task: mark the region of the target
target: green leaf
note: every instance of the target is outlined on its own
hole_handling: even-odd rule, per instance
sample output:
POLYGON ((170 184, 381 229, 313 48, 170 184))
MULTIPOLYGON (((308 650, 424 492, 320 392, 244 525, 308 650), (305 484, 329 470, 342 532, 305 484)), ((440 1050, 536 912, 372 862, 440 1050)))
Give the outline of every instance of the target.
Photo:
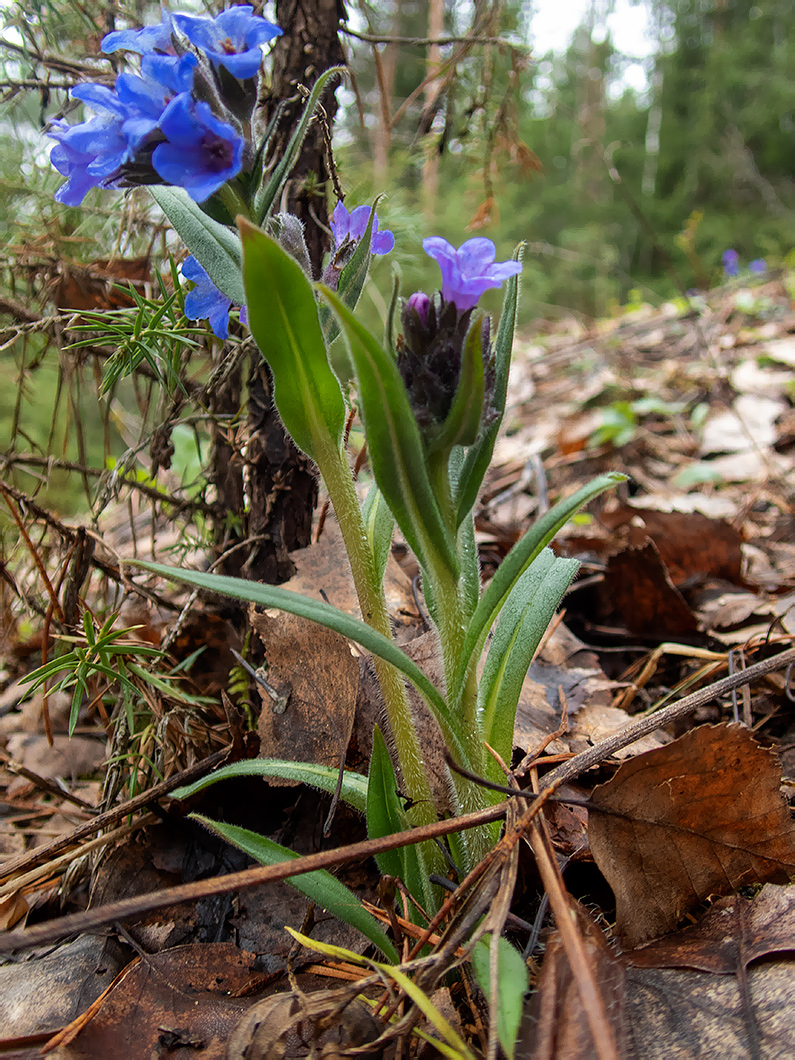
POLYGON ((451 682, 449 701, 454 704, 460 694, 471 660, 479 657, 485 638, 517 581, 541 551, 576 511, 601 493, 625 481, 627 476, 620 473, 612 472, 598 477, 546 513, 513 547, 498 568, 482 597, 468 627, 457 670, 451 682))
POLYGON ((364 422, 369 452, 375 478, 407 541, 424 567, 444 567, 456 573, 458 564, 454 545, 446 528, 431 484, 424 447, 401 376, 394 360, 329 289, 319 284, 319 288, 341 320, 357 375, 360 410, 364 422))
POLYGON ((343 73, 344 68, 337 66, 324 71, 315 83, 308 97, 300 120, 289 142, 268 181, 260 185, 254 204, 254 216, 262 225, 270 213, 275 202, 280 198, 283 187, 292 170, 307 134, 308 128, 322 94, 330 78, 343 73))
MULTIPOLYGON (((189 798, 219 781, 232 778, 256 776, 281 778, 301 782, 330 794, 336 793, 339 772, 337 768, 326 767, 312 763, 305 763, 274 759, 252 759, 225 766, 189 785, 179 787, 170 793, 173 798, 181 800, 189 798)), ((345 770, 339 797, 362 814, 366 812, 367 778, 358 773, 345 770)))
POLYGON ((394 967, 386 968, 381 966, 383 971, 392 978, 408 995, 430 1022, 443 1037, 447 1044, 455 1051, 452 1055, 456 1056, 463 1060, 474 1060, 474 1056, 465 1043, 442 1014, 433 1004, 431 1000, 405 973, 394 967))
MULTIPOLYGON (((556 558, 550 549, 544 549, 517 581, 501 611, 479 686, 479 704, 483 738, 507 762, 511 759, 516 709, 525 675, 538 645, 578 568, 577 560, 556 558)), ((494 780, 502 781, 502 775, 496 762, 489 756, 486 764, 494 780)))
POLYGON ((329 364, 319 321, 317 302, 310 282, 299 265, 276 241, 256 227, 241 219, 240 228, 244 252, 244 273, 250 329, 273 373, 275 402, 285 426, 298 447, 314 459, 330 444, 339 448, 345 419, 345 404, 339 383, 329 364))
MULTIPOLYGON (((460 476, 457 496, 459 525, 475 505, 484 476, 490 464, 497 435, 504 415, 513 340, 518 315, 521 273, 507 280, 498 330, 494 342, 493 353, 495 360, 495 380, 493 404, 498 414, 488 427, 468 450, 460 476)), ((520 244, 514 254, 514 260, 522 260, 524 244, 520 244)))
POLYGON ((242 251, 237 233, 209 217, 190 197, 184 189, 167 186, 152 186, 150 192, 188 249, 206 270, 215 285, 236 305, 246 304, 242 273, 242 251))
MULTIPOLYGON (((398 962, 399 958, 395 947, 386 936, 377 920, 364 908, 356 895, 326 870, 316 870, 288 879, 286 882, 335 917, 360 931, 392 961, 398 962)), ((248 829, 215 821, 193 813, 190 818, 199 821, 220 837, 243 851, 263 865, 273 865, 298 858, 296 853, 248 829)))
POLYGON ((483 314, 475 318, 468 331, 462 353, 461 370, 458 386, 449 412, 439 431, 439 435, 431 440, 428 445, 429 451, 444 451, 456 446, 470 446, 477 440, 483 413, 484 393, 484 374, 482 348, 482 334, 483 314))
POLYGON ((282 588, 216 574, 177 568, 136 559, 127 561, 127 565, 138 567, 178 582, 267 608, 274 608, 303 617, 336 631, 392 665, 410 680, 426 699, 435 716, 449 728, 451 720, 450 712, 439 692, 423 672, 394 642, 361 621, 328 604, 282 588))
POLYGON ((374 557, 377 576, 379 584, 383 581, 386 565, 390 554, 394 524, 394 517, 377 484, 373 483, 368 493, 362 508, 362 516, 369 545, 374 557))
MULTIPOLYGON (((368 779, 366 815, 368 838, 379 838, 405 831, 410 827, 401 803, 394 768, 380 728, 376 726, 374 730, 372 752, 368 779)), ((408 846, 376 855, 376 859, 380 872, 401 879, 414 898, 427 909, 433 908, 431 891, 427 872, 422 864, 419 846, 408 846)))
MULTIPOLYGON (((497 989, 498 999, 498 1033, 501 1046, 509 1060, 513 1060, 516 1041, 524 1008, 524 998, 530 986, 527 967, 520 953, 504 938, 500 937, 498 941, 497 989)), ((476 979, 490 1001, 492 989, 490 969, 490 950, 491 936, 486 936, 477 943, 471 955, 471 960, 476 979)))

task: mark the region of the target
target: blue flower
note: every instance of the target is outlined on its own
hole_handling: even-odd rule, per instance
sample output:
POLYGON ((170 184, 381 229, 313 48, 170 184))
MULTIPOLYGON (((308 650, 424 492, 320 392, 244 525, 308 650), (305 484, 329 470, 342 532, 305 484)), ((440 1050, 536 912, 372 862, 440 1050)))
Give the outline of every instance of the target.
POLYGON ((442 237, 430 237, 423 240, 423 248, 428 255, 436 260, 442 272, 442 297, 444 301, 453 303, 460 312, 473 308, 485 290, 499 287, 506 279, 521 272, 522 265, 517 261, 495 263, 496 251, 494 243, 489 239, 480 237, 469 239, 457 250, 442 237))
MULTIPOLYGON (((194 256, 190 255, 181 265, 182 277, 195 285, 185 297, 184 309, 186 317, 193 320, 208 319, 213 333, 221 339, 227 339, 229 331, 229 313, 233 302, 217 288, 207 272, 194 256)), ((246 307, 243 306, 240 313, 240 322, 247 323, 246 307)))
POLYGON ((108 54, 121 50, 136 52, 140 54, 157 53, 172 55, 176 54, 172 38, 172 21, 170 12, 163 10, 161 23, 157 26, 145 27, 139 30, 126 30, 109 32, 102 40, 101 49, 104 53, 108 54))
POLYGON ((731 248, 724 251, 722 258, 723 265, 725 274, 730 277, 736 277, 739 272, 739 255, 736 250, 731 248))
POLYGON ((748 266, 750 272, 756 275, 763 275, 766 273, 767 269, 766 261, 763 259, 754 259, 748 266))
POLYGON ((159 128, 167 140, 155 147, 152 156, 152 163, 158 175, 168 184, 184 187, 195 201, 202 202, 240 172, 242 165, 244 141, 232 126, 217 119, 208 104, 194 101, 185 94, 180 94, 169 104, 159 123, 159 128))
POLYGON ((174 14, 173 19, 175 25, 193 45, 206 54, 213 65, 225 67, 233 76, 241 80, 253 77, 258 73, 262 58, 261 45, 282 34, 281 28, 254 14, 251 5, 239 5, 230 8, 214 18, 209 18, 184 14, 174 14))
MULTIPOLYGON (((362 205, 349 212, 340 200, 334 209, 330 223, 335 242, 335 246, 338 250, 347 239, 354 243, 358 243, 363 237, 370 219, 371 207, 362 205)), ((379 231, 379 223, 377 213, 373 221, 370 252, 375 255, 383 255, 388 253, 394 248, 395 240, 393 233, 389 230, 379 231)))
POLYGON ((51 163, 67 180, 56 192, 55 199, 67 206, 78 206, 91 188, 108 183, 118 171, 128 152, 127 140, 122 131, 121 120, 115 117, 105 118, 96 117, 73 127, 61 119, 52 122, 47 134, 58 142, 50 154, 51 163))

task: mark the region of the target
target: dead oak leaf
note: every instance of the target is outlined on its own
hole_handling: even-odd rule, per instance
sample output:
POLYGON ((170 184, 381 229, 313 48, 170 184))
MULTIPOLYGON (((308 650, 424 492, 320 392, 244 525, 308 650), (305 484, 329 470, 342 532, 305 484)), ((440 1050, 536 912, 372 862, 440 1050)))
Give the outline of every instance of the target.
POLYGON ((590 801, 589 839, 594 859, 615 892, 617 911, 617 932, 626 948, 634 947, 674 930, 683 916, 712 894, 725 894, 748 883, 786 880, 795 870, 795 830, 779 791, 781 776, 775 753, 760 746, 745 728, 735 725, 701 726, 674 742, 625 762, 609 782, 596 788, 590 801))

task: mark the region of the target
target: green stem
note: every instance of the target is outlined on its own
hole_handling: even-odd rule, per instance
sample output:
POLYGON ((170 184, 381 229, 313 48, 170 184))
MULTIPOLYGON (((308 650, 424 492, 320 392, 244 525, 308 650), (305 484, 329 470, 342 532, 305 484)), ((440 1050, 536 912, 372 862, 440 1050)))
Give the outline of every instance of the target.
MULTIPOLYGON (((361 610, 363 620, 386 637, 392 638, 392 631, 382 587, 376 573, 375 563, 366 533, 352 475, 344 454, 333 445, 318 447, 316 458, 334 508, 344 541, 361 610)), ((409 815, 415 825, 436 821, 436 810, 425 769, 404 681, 395 668, 381 659, 373 659, 407 795, 414 803, 409 815)))

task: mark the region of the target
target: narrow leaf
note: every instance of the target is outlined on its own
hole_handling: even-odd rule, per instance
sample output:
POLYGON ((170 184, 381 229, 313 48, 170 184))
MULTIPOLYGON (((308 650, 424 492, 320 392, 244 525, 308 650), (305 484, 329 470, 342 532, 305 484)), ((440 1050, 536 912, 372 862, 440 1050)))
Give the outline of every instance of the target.
MULTIPOLYGON (((401 804, 395 772, 383 736, 377 725, 374 732, 367 791, 367 809, 366 814, 368 838, 376 838, 399 833, 410 827, 401 804)), ((429 908, 432 898, 427 872, 422 865, 419 846, 413 845, 376 855, 376 861, 381 872, 400 879, 418 902, 429 908)))
POLYGON ((284 185, 297 159, 321 96, 329 80, 343 72, 343 67, 331 67, 318 78, 308 97, 300 120, 285 150, 267 182, 261 184, 255 200, 254 215, 262 225, 272 210, 274 204, 280 197, 284 185))
POLYGON ((623 474, 612 472, 598 477, 546 513, 513 547, 498 568, 477 607, 468 628, 457 671, 451 684, 450 702, 455 703, 473 658, 478 658, 486 637, 513 587, 527 568, 577 510, 600 494, 626 480, 623 474))
POLYGON ((172 580, 263 607, 274 608, 301 616, 340 633, 378 657, 390 663, 408 678, 423 695, 436 716, 449 727, 450 713, 439 692, 423 672, 394 642, 359 620, 328 604, 282 588, 216 574, 172 567, 135 559, 127 561, 129 565, 136 566, 172 580))
POLYGON ((383 580, 386 566, 390 554, 394 524, 394 517, 376 483, 373 484, 368 493, 362 508, 362 517, 371 551, 374 557, 377 575, 379 583, 383 580))
MULTIPOLYGON (((316 870, 289 879, 286 882, 335 917, 360 931, 392 961, 399 961, 396 949, 386 936, 377 920, 364 908, 356 895, 326 870, 316 870)), ((273 865, 298 858, 296 853, 248 829, 215 821, 193 813, 191 818, 199 821, 216 834, 264 865, 273 865)))
MULTIPOLYGON (((173 798, 181 800, 188 799, 219 781, 232 778, 256 776, 280 778, 301 782, 330 794, 336 793, 339 769, 308 763, 304 763, 273 759, 252 759, 225 766, 191 784, 174 789, 171 794, 173 798)), ((345 770, 343 774, 340 798, 361 813, 365 813, 367 794, 367 778, 358 773, 345 770)))
POLYGON ((482 347, 482 332, 483 314, 475 318, 469 329, 462 353, 461 370, 458 386, 448 414, 440 429, 439 436, 430 442, 429 450, 447 450, 455 446, 470 446, 476 441, 483 412, 484 392, 484 377, 482 347))
POLYGON ((150 192, 169 220, 188 249, 206 270, 215 285, 236 305, 245 304, 245 294, 242 275, 242 251, 237 233, 209 217, 190 197, 184 189, 167 186, 152 186, 150 192))
MULTIPOLYGON (((498 941, 498 968, 496 985, 498 1000, 498 1034, 502 1048, 509 1060, 513 1060, 520 1022, 524 1011, 524 999, 529 987, 529 981, 527 967, 520 953, 505 939, 500 937, 498 941)), ((488 936, 478 942, 470 956, 476 979, 486 995, 487 999, 491 999, 492 985, 490 971, 490 937, 488 936)))
MULTIPOLYGON (((550 549, 544 549, 517 582, 500 614, 479 687, 479 702, 484 740, 507 762, 511 759, 516 709, 525 676, 538 645, 578 568, 577 560, 556 558, 550 549)), ((500 780, 502 775, 496 762, 489 757, 487 767, 493 766, 493 779, 500 780)))
POLYGON ((284 423, 296 444, 311 457, 316 459, 319 449, 329 444, 339 447, 345 418, 345 404, 339 383, 329 364, 319 321, 316 299, 311 284, 299 265, 276 241, 256 227, 241 219, 240 228, 244 252, 244 273, 250 328, 273 373, 275 402, 284 423))

